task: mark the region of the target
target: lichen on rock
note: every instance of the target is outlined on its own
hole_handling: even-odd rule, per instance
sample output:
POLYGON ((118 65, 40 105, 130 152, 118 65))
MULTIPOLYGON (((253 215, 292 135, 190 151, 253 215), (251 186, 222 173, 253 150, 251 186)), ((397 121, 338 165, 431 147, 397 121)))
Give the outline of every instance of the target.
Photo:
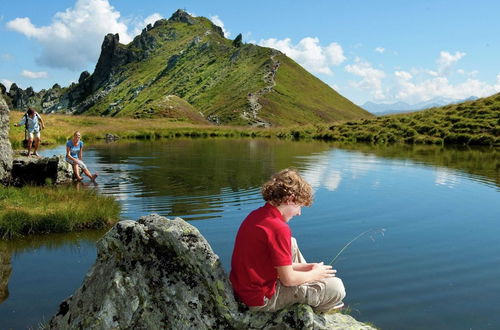
POLYGON ((95 329, 322 329, 339 328, 372 329, 349 316, 340 314, 315 314, 310 306, 298 304, 275 313, 251 312, 235 300, 231 286, 218 258, 205 239, 196 228, 179 218, 172 220, 156 215, 150 215, 135 221, 120 221, 97 244, 97 260, 87 275, 82 285, 73 296, 61 303, 58 313, 49 321, 49 329, 72 329, 76 328, 95 329))

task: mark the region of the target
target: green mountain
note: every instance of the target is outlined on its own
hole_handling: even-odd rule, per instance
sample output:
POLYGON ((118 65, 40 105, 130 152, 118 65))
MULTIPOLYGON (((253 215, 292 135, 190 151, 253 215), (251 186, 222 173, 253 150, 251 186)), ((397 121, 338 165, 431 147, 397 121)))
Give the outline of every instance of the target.
POLYGON ((166 117, 196 123, 207 123, 262 126, 278 126, 346 120, 373 117, 370 113, 355 105, 305 70, 295 62, 279 51, 241 42, 241 35, 234 40, 225 39, 222 29, 204 17, 193 17, 179 9, 171 18, 157 21, 153 26, 149 25, 128 45, 119 44, 119 34, 109 34, 104 38, 101 54, 93 74, 82 72, 78 83, 63 90, 58 102, 46 108, 42 112, 62 112, 108 116, 123 116, 139 118, 166 117))

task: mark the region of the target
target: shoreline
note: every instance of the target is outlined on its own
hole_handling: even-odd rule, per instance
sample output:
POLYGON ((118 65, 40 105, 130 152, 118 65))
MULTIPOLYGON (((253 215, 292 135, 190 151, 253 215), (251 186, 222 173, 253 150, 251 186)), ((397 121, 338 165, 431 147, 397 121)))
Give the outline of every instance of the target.
MULTIPOLYGON (((106 140, 106 135, 109 134, 122 140, 146 140, 180 138, 186 137, 199 138, 273 138, 289 140, 317 140, 347 143, 367 143, 375 145, 406 144, 423 144, 469 146, 488 146, 496 148, 500 148, 500 136, 496 133, 497 127, 492 128, 493 134, 478 133, 474 134, 465 129, 445 130, 440 122, 428 123, 431 113, 427 110, 418 114, 421 118, 415 119, 416 115, 410 114, 385 116, 372 119, 287 127, 260 128, 229 126, 210 126, 190 124, 185 122, 162 118, 154 119, 145 119, 102 117, 78 115, 41 114, 46 122, 47 128, 42 131, 42 145, 52 145, 66 142, 76 129, 81 131, 83 140, 88 142, 102 140, 106 140)), ((24 129, 12 126, 23 113, 18 111, 10 111, 11 126, 9 138, 14 149, 22 149, 22 141, 24 137, 24 129)))

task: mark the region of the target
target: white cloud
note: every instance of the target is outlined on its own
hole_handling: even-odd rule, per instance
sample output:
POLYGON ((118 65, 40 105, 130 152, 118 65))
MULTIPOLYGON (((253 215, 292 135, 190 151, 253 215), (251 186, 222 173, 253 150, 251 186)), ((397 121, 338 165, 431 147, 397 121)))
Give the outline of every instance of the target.
POLYGON ((229 38, 231 34, 231 32, 225 29, 223 21, 216 15, 215 16, 211 16, 210 19, 214 24, 222 28, 224 35, 227 38, 229 38))
POLYGON ((411 73, 403 71, 396 71, 395 74, 396 77, 401 80, 406 81, 410 80, 413 76, 412 77, 411 73))
POLYGON ((333 65, 339 65, 343 62, 344 62, 346 58, 343 54, 343 50, 341 46, 337 43, 334 42, 329 45, 325 48, 325 52, 327 57, 328 62, 333 65))
POLYGON ((163 16, 162 15, 158 13, 154 13, 144 19, 139 21, 135 23, 135 27, 132 34, 135 36, 141 33, 144 28, 149 24, 154 25, 155 22, 163 18, 163 16))
POLYGON ((46 72, 34 72, 27 70, 23 70, 21 74, 22 76, 27 78, 34 79, 46 78, 48 77, 48 73, 46 72))
POLYGON ((42 47, 42 53, 37 59, 37 63, 53 67, 62 67, 80 71, 88 63, 95 63, 100 53, 100 47, 106 33, 119 33, 121 43, 129 43, 133 37, 129 35, 127 25, 120 18, 120 13, 111 6, 107 0, 78 0, 73 8, 69 8, 64 11, 55 14, 50 25, 38 27, 34 25, 28 17, 20 18, 7 22, 7 27, 39 42, 42 47))
POLYGON ((4 78, 0 79, 0 83, 2 83, 6 88, 8 92, 10 88, 10 86, 11 86, 13 82, 7 79, 2 79, 4 78))
POLYGON ((362 61, 359 57, 355 59, 355 64, 350 64, 345 66, 346 71, 362 78, 360 81, 351 83, 354 87, 370 91, 376 100, 381 100, 386 98, 382 88, 382 79, 386 77, 385 72, 381 70, 373 68, 369 62, 362 61))
POLYGON ((465 75, 471 77, 475 77, 480 72, 477 70, 475 70, 468 72, 462 69, 458 69, 457 72, 457 73, 461 75, 465 75))
POLYGON ((1 53, 1 58, 5 61, 9 61, 13 59, 14 58, 12 54, 7 53, 3 53, 2 55, 1 53))
POLYGON ((147 26, 149 24, 153 25, 155 22, 163 18, 164 17, 160 14, 158 13, 154 13, 144 19, 143 24, 144 22, 144 26, 147 26))
POLYGON ((321 46, 318 38, 306 37, 294 45, 290 38, 280 40, 273 38, 265 40, 261 40, 259 43, 260 46, 275 48, 281 51, 293 59, 313 73, 317 73, 330 75, 333 74, 332 67, 340 64, 345 61, 346 57, 344 56, 342 46, 334 42, 326 46, 321 46))
POLYGON ((441 75, 436 71, 431 70, 427 70, 427 74, 429 74, 430 76, 437 77, 441 75))
POLYGON ((375 51, 382 54, 383 53, 385 52, 385 48, 381 47, 377 47, 376 49, 375 47, 375 51))
POLYGON ((463 99, 472 96, 483 97, 488 96, 500 91, 500 73, 497 77, 497 82, 493 85, 474 79, 470 78, 461 83, 455 84, 450 83, 447 77, 434 77, 418 82, 413 82, 410 78, 402 76, 398 71, 395 74, 397 84, 395 88, 396 95, 396 99, 404 100, 411 103, 429 100, 435 97, 445 97, 455 99, 463 99))
POLYGON ((330 87, 336 91, 338 92, 340 90, 340 86, 336 84, 331 84, 330 87))
POLYGON ((491 95, 500 91, 500 73, 497 77, 497 81, 492 85, 474 78, 479 72, 475 70, 467 73, 463 68, 456 71, 463 76, 469 77, 466 80, 458 83, 451 83, 449 77, 451 74, 453 65, 466 55, 464 52, 457 52, 453 55, 446 51, 441 51, 437 60, 437 70, 418 70, 414 69, 411 73, 403 71, 394 71, 395 85, 391 89, 391 93, 394 98, 399 100, 403 100, 410 103, 415 103, 429 100, 436 97, 443 97, 455 99, 464 99, 472 96, 483 97, 491 95))
POLYGON ((438 67, 438 72, 439 76, 449 76, 451 73, 451 69, 453 65, 466 55, 466 53, 458 51, 453 55, 450 53, 446 51, 440 51, 440 56, 437 61, 438 67))
POLYGON ((496 82, 490 83, 477 79, 478 70, 466 71, 460 68, 452 68, 467 54, 458 51, 453 54, 446 51, 441 51, 436 61, 436 67, 432 69, 422 68, 412 68, 408 70, 395 69, 390 77, 386 77, 384 71, 375 68, 369 63, 357 58, 353 64, 346 65, 345 70, 362 78, 358 81, 351 82, 350 86, 362 90, 369 91, 375 100, 387 102, 404 101, 411 104, 429 100, 438 97, 442 97, 459 100, 467 98, 471 96, 484 97, 500 92, 500 72, 496 78, 496 82), (456 77, 451 77, 452 73, 456 73, 456 77))

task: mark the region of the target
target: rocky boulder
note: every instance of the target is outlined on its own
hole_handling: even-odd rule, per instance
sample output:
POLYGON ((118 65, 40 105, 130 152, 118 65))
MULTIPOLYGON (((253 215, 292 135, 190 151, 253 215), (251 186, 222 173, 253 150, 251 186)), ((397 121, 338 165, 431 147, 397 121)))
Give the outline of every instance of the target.
POLYGON ((45 157, 37 158, 18 155, 13 159, 12 166, 12 184, 16 186, 31 185, 59 184, 71 182, 73 173, 72 168, 65 160, 64 155, 55 155, 51 157, 45 157))
POLYGON ((12 149, 11 144, 9 138, 9 109, 6 102, 2 96, 0 96, 0 183, 4 183, 8 181, 10 177, 10 173, 12 166, 12 149))
POLYGON ((373 329, 349 316, 340 314, 314 314, 310 306, 298 304, 276 313, 253 313, 235 300, 231 286, 218 258, 208 243, 196 228, 179 218, 170 220, 154 214, 135 221, 120 221, 97 244, 97 261, 88 273, 81 287, 69 298, 60 304, 59 310, 49 323, 49 329, 328 329, 373 329))

